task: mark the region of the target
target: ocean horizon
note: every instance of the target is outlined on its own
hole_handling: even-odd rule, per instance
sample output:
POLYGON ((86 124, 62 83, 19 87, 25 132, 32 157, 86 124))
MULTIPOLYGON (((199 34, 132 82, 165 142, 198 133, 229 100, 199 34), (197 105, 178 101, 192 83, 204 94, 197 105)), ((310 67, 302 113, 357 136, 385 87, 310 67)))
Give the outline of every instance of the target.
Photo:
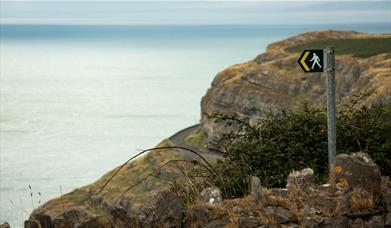
POLYGON ((200 121, 200 101, 216 74, 231 65, 251 60, 266 50, 267 44, 301 33, 316 30, 336 29, 372 33, 391 33, 389 23, 363 24, 273 25, 36 25, 0 24, 0 169, 0 219, 0 223, 7 221, 13 227, 22 227, 32 209, 52 198, 93 182, 141 150, 153 147, 178 131, 200 121))

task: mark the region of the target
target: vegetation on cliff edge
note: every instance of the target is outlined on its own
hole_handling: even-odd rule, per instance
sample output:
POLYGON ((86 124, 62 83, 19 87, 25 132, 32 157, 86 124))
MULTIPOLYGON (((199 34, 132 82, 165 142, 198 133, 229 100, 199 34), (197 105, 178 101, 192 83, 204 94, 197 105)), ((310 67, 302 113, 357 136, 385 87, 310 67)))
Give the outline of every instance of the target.
POLYGON ((362 57, 360 58, 370 57, 378 54, 385 53, 391 53, 391 37, 386 38, 377 38, 355 39, 332 39, 315 41, 302 44, 287 48, 288 51, 295 52, 300 52, 306 49, 322 49, 328 46, 332 46, 336 47, 336 55, 350 54, 356 57, 362 57))
MULTIPOLYGON (((226 154, 226 158, 217 161, 214 168, 220 178, 212 178, 206 181, 221 188, 226 198, 240 197, 249 192, 249 176, 258 176, 265 187, 284 187, 286 178, 292 170, 300 170, 307 167, 313 168, 319 182, 325 181, 328 171, 327 130, 327 119, 326 110, 303 105, 302 109, 296 112, 290 111, 283 111, 278 116, 271 114, 261 120, 254 126, 248 125, 246 121, 233 117, 215 115, 216 121, 224 121, 230 125, 235 124, 238 130, 225 135, 225 142, 224 147, 226 154)), ((337 147, 338 153, 349 153, 361 151, 368 153, 380 167, 383 175, 391 175, 391 105, 387 104, 369 108, 363 107, 359 109, 346 108, 338 113, 337 128, 337 147)))

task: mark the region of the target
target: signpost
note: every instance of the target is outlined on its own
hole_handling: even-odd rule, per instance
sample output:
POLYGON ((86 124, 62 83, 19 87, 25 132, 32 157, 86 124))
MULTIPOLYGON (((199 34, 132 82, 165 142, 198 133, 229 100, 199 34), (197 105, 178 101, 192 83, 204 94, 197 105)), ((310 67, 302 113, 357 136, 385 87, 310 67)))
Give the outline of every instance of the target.
POLYGON ((299 64, 302 68, 305 73, 322 72, 327 71, 327 114, 328 136, 328 158, 329 166, 330 168, 335 159, 336 153, 336 116, 335 93, 335 52, 334 47, 327 47, 326 49, 320 50, 304 50, 298 61, 299 64))
POLYGON ((319 72, 323 72, 324 70, 324 50, 304 50, 298 61, 300 66, 301 66, 305 73, 319 72))

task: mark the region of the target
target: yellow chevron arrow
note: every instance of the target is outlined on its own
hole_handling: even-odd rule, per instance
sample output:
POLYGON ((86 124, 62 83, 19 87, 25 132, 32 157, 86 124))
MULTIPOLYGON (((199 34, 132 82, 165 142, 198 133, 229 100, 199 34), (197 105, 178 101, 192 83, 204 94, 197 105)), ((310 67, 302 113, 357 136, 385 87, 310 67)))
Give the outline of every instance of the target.
POLYGON ((300 62, 303 67, 307 72, 311 70, 310 69, 306 64, 305 61, 310 52, 311 51, 306 51, 300 61, 300 62))

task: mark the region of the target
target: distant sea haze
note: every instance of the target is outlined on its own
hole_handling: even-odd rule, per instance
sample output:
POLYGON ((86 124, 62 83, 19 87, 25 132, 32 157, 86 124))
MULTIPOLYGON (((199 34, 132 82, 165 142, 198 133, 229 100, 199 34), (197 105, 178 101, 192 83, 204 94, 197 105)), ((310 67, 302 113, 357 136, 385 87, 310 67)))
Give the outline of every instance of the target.
POLYGON ((217 73, 230 65, 250 60, 264 51, 267 44, 302 32, 324 29, 354 30, 372 33, 391 33, 389 24, 314 25, 298 26, 279 25, 257 26, 252 25, 234 26, 99 26, 6 25, 1 26, 0 61, 0 122, 0 157, 0 195, 1 199, 0 222, 7 221, 14 227, 22 227, 32 208, 47 200, 92 182, 142 149, 150 148, 179 130, 198 122, 200 118, 200 100, 217 73))

